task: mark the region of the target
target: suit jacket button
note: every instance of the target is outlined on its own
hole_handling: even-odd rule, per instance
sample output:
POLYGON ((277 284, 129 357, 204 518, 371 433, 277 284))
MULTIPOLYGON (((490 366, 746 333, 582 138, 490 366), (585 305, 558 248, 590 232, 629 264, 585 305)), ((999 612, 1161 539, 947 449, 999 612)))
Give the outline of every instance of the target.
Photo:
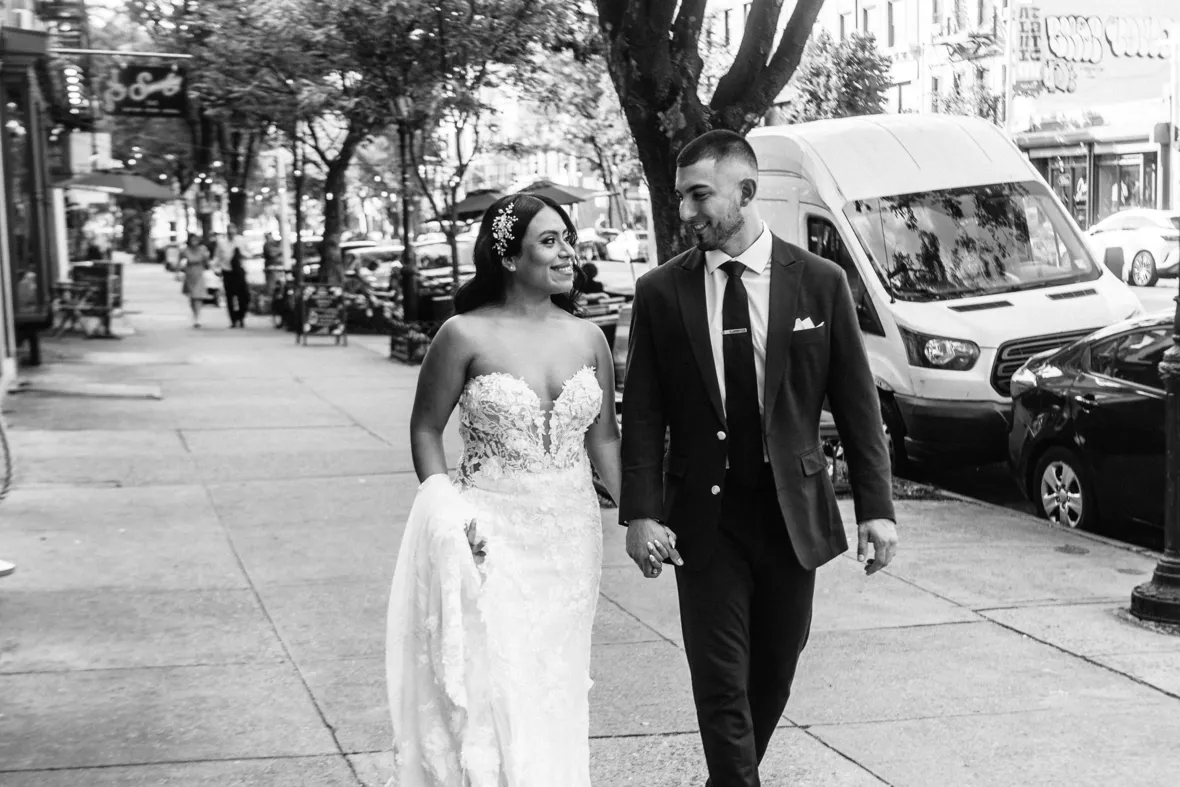
POLYGON ((715 496, 720 494, 721 490, 720 486, 716 485, 711 487, 711 493, 715 496))
POLYGON ((721 431, 717 432, 717 439, 723 442, 726 438, 726 434, 724 431, 721 431))

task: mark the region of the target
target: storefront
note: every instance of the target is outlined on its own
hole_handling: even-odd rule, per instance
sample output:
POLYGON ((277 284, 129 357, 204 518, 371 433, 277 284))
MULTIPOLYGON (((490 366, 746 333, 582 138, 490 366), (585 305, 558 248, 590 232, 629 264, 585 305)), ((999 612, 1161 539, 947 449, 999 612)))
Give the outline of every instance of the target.
POLYGON ((1122 0, 1113 14, 1108 0, 1036 0, 1015 4, 1012 128, 1016 140, 1084 228, 1124 208, 1168 208, 1176 205, 1175 164, 1177 158, 1169 98, 1172 43, 1168 34, 1176 16, 1175 0, 1122 0))
POLYGON ((37 362, 37 334, 50 325, 52 288, 58 269, 52 231, 52 217, 47 172, 46 128, 48 124, 49 103, 46 90, 49 83, 47 69, 48 35, 37 31, 5 27, 0 32, 0 163, 3 170, 1 184, 6 208, 2 230, 3 258, 10 300, 6 301, 5 308, 10 311, 17 341, 28 340, 32 353, 32 362, 37 362))

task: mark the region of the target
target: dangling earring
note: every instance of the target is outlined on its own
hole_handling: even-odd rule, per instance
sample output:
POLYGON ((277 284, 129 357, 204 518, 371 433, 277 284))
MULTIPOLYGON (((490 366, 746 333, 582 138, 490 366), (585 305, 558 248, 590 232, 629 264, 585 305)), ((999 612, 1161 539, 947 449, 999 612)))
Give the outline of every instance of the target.
POLYGON ((515 264, 507 263, 503 266, 510 272, 516 272, 516 268, 515 264))

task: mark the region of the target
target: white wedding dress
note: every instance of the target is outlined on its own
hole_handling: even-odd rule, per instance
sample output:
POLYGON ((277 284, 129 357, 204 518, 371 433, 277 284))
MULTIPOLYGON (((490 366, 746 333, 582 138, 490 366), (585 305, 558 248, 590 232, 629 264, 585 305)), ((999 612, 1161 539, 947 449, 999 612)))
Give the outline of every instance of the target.
POLYGON ((586 431, 600 413, 603 394, 592 367, 573 374, 548 413, 526 381, 505 373, 482 374, 468 381, 458 403, 464 448, 455 487, 440 475, 427 481, 417 498, 403 540, 391 596, 387 664, 397 770, 389 785, 402 787, 589 787, 588 699, 591 632, 600 581, 602 553, 601 519, 585 444, 586 431), (485 561, 476 569, 462 525, 474 517, 479 535, 487 540, 485 561), (443 486, 427 489, 436 478, 443 486))

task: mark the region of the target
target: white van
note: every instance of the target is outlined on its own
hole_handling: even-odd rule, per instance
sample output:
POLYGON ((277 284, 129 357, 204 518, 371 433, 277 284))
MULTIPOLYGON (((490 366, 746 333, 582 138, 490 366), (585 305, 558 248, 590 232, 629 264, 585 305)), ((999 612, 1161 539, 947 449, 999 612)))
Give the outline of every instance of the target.
POLYGON ((1010 407, 1010 376, 1030 357, 1143 311, 1128 286, 1096 261, 1074 221, 1028 161, 998 127, 982 120, 955 116, 877 115, 788 126, 758 128, 748 135, 760 162, 759 205, 770 230, 786 240, 841 264, 850 279, 896 460, 943 458, 980 462, 1004 460, 1010 407))

